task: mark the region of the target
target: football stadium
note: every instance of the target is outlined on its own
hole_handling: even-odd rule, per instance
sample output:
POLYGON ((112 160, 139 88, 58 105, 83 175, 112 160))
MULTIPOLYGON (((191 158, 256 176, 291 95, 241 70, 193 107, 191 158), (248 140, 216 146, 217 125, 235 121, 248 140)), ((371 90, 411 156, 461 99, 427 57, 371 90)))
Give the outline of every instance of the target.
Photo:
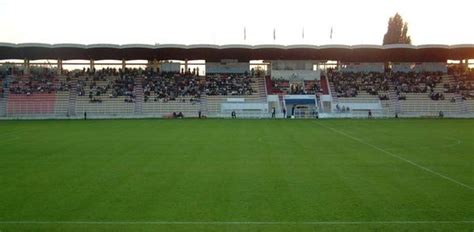
MULTIPOLYGON (((407 42, 353 45, 335 44, 245 44, 248 30, 244 27, 244 43, 234 44, 47 43, 0 43, 0 232, 19 231, 474 231, 474 44, 430 44, 412 45, 409 36, 407 42)), ((273 29, 273 42, 278 33, 273 29)))

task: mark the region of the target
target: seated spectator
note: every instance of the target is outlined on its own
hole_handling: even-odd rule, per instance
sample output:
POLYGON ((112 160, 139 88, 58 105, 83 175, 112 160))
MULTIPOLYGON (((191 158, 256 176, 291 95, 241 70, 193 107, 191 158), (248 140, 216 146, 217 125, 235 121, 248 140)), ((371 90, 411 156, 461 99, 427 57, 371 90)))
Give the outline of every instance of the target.
POLYGON ((253 81, 249 76, 233 74, 232 75, 222 74, 224 75, 215 74, 217 75, 208 76, 206 77, 205 92, 208 95, 251 95, 255 92, 252 88, 251 84, 253 81))
POLYGON ((383 73, 360 73, 344 72, 328 71, 328 78, 334 85, 335 90, 338 97, 356 97, 360 91, 364 91, 372 95, 378 95, 378 91, 388 91, 389 88, 388 81, 383 73))

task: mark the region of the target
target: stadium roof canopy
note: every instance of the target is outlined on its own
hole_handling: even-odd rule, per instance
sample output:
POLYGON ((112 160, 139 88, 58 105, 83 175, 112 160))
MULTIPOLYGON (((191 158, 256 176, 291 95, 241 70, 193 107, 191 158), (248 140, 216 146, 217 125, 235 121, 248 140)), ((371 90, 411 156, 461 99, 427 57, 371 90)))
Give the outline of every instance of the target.
POLYGON ((344 45, 324 45, 320 46, 312 45, 285 45, 266 44, 253 46, 236 44, 224 45, 200 44, 192 45, 170 44, 159 44, 155 45, 143 44, 127 44, 123 45, 109 44, 53 44, 31 43, 14 44, 10 43, 0 43, 0 59, 27 59, 31 60, 48 59, 74 60, 78 59, 91 60, 154 60, 195 60, 218 61, 222 59, 236 59, 240 61, 259 60, 335 60, 347 62, 443 62, 447 60, 474 59, 474 44, 446 45, 421 45, 417 46, 400 44, 390 45, 356 45, 352 46, 344 45))

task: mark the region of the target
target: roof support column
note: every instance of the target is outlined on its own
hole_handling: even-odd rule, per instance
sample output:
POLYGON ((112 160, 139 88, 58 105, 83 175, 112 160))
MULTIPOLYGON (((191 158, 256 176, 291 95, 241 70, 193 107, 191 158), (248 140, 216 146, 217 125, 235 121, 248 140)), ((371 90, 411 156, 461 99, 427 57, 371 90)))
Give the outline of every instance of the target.
POLYGON ((189 73, 188 70, 188 61, 186 58, 185 63, 185 74, 189 73))
POLYGON ((152 70, 152 72, 157 72, 159 65, 158 66, 158 61, 155 59, 151 60, 148 60, 148 65, 146 66, 152 70))
POLYGON ((159 63, 156 59, 153 59, 153 70, 152 68, 153 72, 158 72, 159 68, 160 70, 159 63))
POLYGON ((460 59, 459 62, 459 66, 463 68, 464 69, 468 67, 467 62, 466 63, 464 59, 460 59))
POLYGON ((58 59, 57 62, 57 74, 60 75, 62 74, 63 68, 63 61, 60 59, 58 59))
POLYGON ((125 59, 122 59, 122 69, 121 67, 122 71, 126 69, 126 63, 125 59))
POLYGON ((90 71, 93 71, 95 66, 95 61, 92 59, 90 59, 90 71))
POLYGON ((24 74, 30 74, 30 60, 28 59, 24 59, 24 74))
POLYGON ((267 75, 271 76, 272 66, 272 62, 270 62, 272 61, 268 62, 266 69, 266 75, 267 75))

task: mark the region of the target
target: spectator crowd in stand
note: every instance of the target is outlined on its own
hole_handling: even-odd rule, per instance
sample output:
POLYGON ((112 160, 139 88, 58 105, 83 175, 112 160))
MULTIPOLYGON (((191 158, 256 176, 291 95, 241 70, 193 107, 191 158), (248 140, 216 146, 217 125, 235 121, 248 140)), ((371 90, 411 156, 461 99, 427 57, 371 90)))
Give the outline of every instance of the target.
POLYGON ((77 87, 79 96, 83 96, 88 95, 91 101, 96 101, 102 96, 108 93, 111 98, 122 96, 126 96, 125 102, 133 102, 135 98, 134 89, 136 77, 143 79, 142 85, 144 93, 144 101, 147 102, 151 100, 162 102, 175 101, 178 97, 182 101, 187 101, 182 97, 190 97, 190 102, 193 103, 199 102, 202 95, 250 95, 256 92, 251 85, 253 81, 249 75, 241 74, 216 74, 203 77, 197 76, 198 70, 189 71, 182 73, 168 73, 156 71, 148 68, 146 69, 127 69, 123 70, 119 69, 104 69, 99 71, 86 69, 77 75, 84 78, 79 78, 77 87), (99 86, 97 82, 103 82, 99 86))
POLYGON ((467 71, 460 73, 462 72, 454 72, 452 73, 453 77, 453 81, 444 85, 444 92, 447 93, 453 93, 460 94, 463 100, 470 99, 474 99, 474 71, 472 70, 467 70, 467 71))
POLYGON ((442 73, 432 73, 428 72, 418 73, 410 72, 412 73, 394 73, 390 79, 390 80, 395 86, 397 92, 410 93, 432 93, 437 84, 441 82, 442 73))
POLYGON ((372 95, 378 95, 380 91, 389 91, 389 83, 384 74, 382 73, 365 73, 343 72, 338 72, 333 70, 329 70, 328 75, 329 81, 335 84, 334 85, 337 97, 356 97, 360 91, 364 91, 372 95))
POLYGON ((33 69, 30 74, 27 75, 15 76, 10 80, 9 85, 9 92, 12 94, 21 94, 30 95, 36 93, 54 93, 62 91, 68 91, 71 87, 70 78, 66 78, 66 80, 60 80, 51 70, 47 69, 33 69))
POLYGON ((102 70, 88 69, 83 69, 82 72, 75 74, 78 77, 77 90, 79 96, 88 96, 91 102, 102 102, 102 97, 105 96, 111 98, 116 98, 120 96, 125 96, 124 102, 134 102, 135 96, 134 92, 135 78, 141 75, 142 70, 138 69, 121 69, 107 68, 102 70))
POLYGON ((435 90, 436 85, 440 83, 442 77, 442 73, 423 72, 421 73, 409 72, 411 73, 396 73, 392 74, 390 80, 393 84, 395 86, 395 90, 399 100, 406 100, 406 93, 427 93, 429 98, 433 100, 444 100, 444 95, 441 93, 436 93, 435 90))
POLYGON ((272 84, 272 90, 274 94, 279 94, 284 93, 282 94, 300 95, 317 94, 322 92, 321 86, 319 80, 306 80, 294 81, 290 84, 290 80, 280 79, 275 79, 271 80, 272 84))
POLYGON ((357 97, 358 93, 364 91, 372 95, 378 95, 380 100, 389 100, 388 94, 379 92, 388 92, 391 84, 394 86, 394 90, 399 100, 406 100, 406 93, 427 93, 428 97, 434 100, 444 100, 444 94, 435 92, 435 86, 441 82, 442 73, 437 73, 427 72, 417 73, 413 72, 409 73, 394 73, 390 74, 384 73, 365 73, 339 72, 332 70, 328 70, 328 79, 333 83, 337 97, 357 97))
POLYGON ((145 77, 143 84, 145 102, 149 101, 149 98, 153 92, 155 96, 153 100, 156 101, 166 102, 172 100, 174 100, 179 97, 186 97, 190 96, 192 103, 196 101, 200 98, 203 91, 203 86, 199 77, 191 75, 187 75, 183 76, 179 74, 157 74, 155 75, 150 75, 145 77))
POLYGON ((149 101, 153 93, 154 97, 153 101, 157 101, 164 102, 176 100, 176 98, 191 97, 189 102, 194 103, 199 102, 202 95, 251 95, 256 92, 252 88, 251 84, 253 81, 251 77, 247 75, 233 74, 234 75, 220 74, 210 75, 205 77, 201 77, 188 73, 183 74, 175 73, 159 74, 155 73, 145 77, 143 86, 145 97, 145 102, 149 101))
POLYGON ((253 90, 251 84, 253 81, 251 77, 247 75, 229 74, 225 74, 221 75, 217 74, 218 75, 211 75, 206 77, 206 80, 204 90, 207 95, 251 95, 257 91, 253 90))
MULTIPOLYGON (((77 92, 79 96, 88 96, 92 102, 99 102, 105 97, 111 98, 124 97, 126 102, 134 102, 136 97, 134 91, 137 78, 142 82, 145 102, 150 100, 165 102, 179 98, 190 97, 192 102, 197 102, 204 95, 250 95, 256 92, 252 87, 253 80, 250 75, 242 74, 215 74, 202 77, 198 77, 198 70, 189 70, 183 73, 165 73, 148 69, 127 68, 123 69, 107 68, 99 70, 91 69, 84 69, 80 71, 65 71, 66 78, 59 78, 53 70, 43 68, 32 70, 29 75, 24 75, 19 69, 0 73, 2 79, 16 72, 9 82, 9 92, 13 94, 54 93, 60 91, 69 91, 72 86, 71 78, 77 79, 77 92)), ((444 85, 444 92, 435 92, 435 88, 441 81, 442 73, 423 72, 419 73, 365 73, 341 72, 329 69, 327 73, 328 79, 334 84, 335 92, 338 97, 355 97, 362 91, 372 95, 377 95, 382 100, 388 100, 389 85, 393 86, 399 100, 405 100, 407 93, 426 93, 431 100, 445 100, 444 93, 451 93, 460 94, 463 99, 474 98, 474 72, 469 70, 462 72, 454 70, 451 74, 453 80, 444 85)), ((304 81, 290 84, 289 80, 272 80, 273 89, 286 94, 314 94, 321 91, 320 81, 304 81)))

